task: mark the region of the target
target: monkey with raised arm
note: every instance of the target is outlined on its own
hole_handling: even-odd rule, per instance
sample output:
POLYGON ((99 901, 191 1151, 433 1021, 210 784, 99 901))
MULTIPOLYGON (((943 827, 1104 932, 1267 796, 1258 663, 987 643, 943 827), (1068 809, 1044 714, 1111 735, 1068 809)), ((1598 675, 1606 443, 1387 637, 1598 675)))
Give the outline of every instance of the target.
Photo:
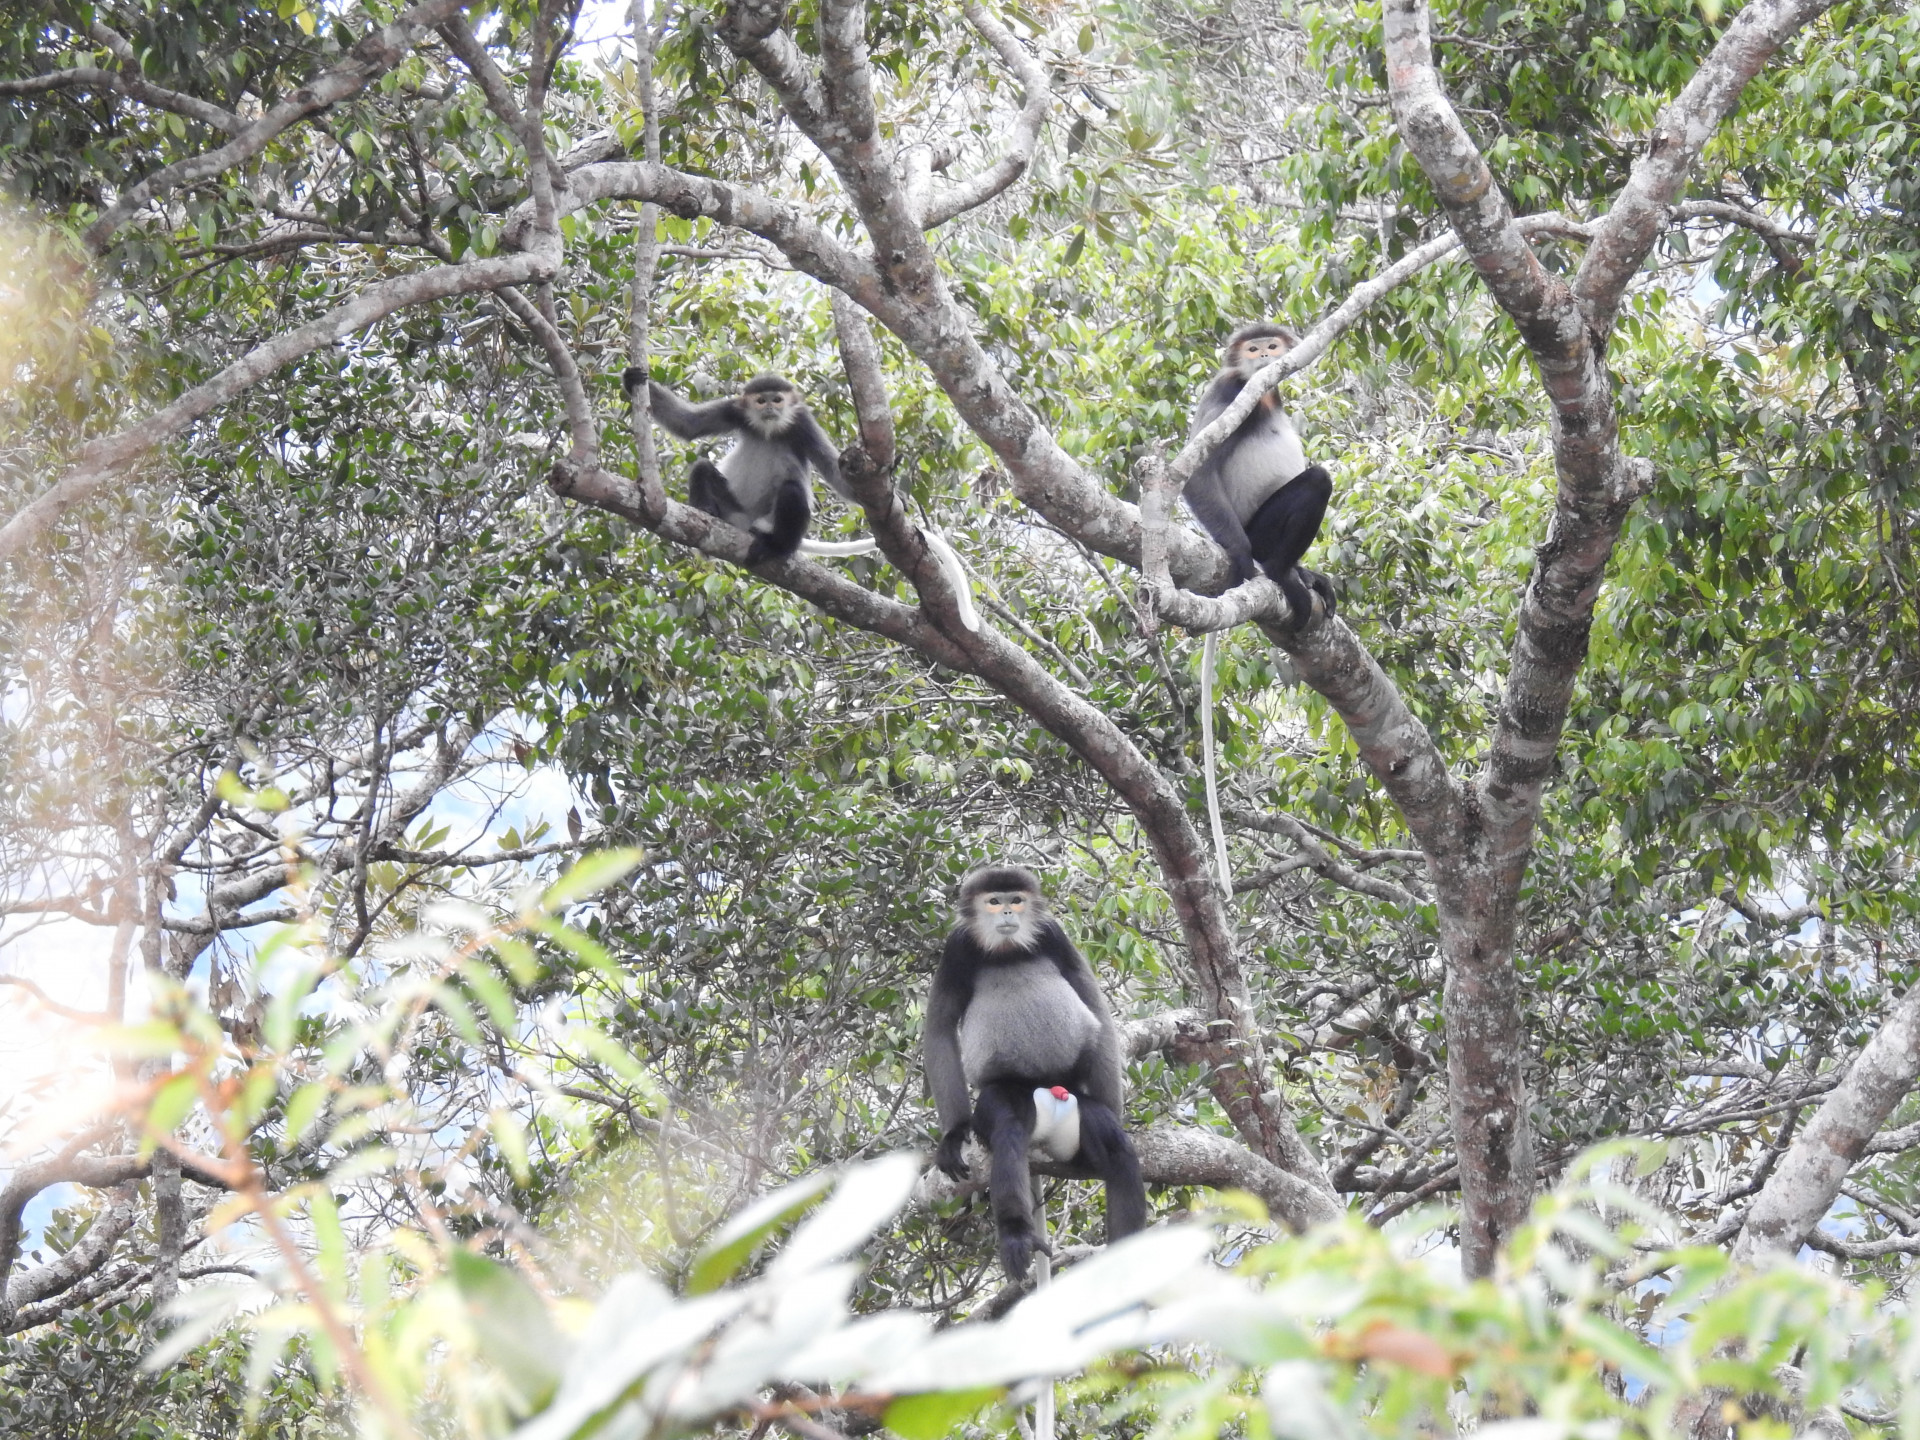
MULTIPOLYGON (((1327 577, 1299 563, 1318 533, 1332 493, 1331 479, 1323 467, 1308 464, 1292 422, 1280 406, 1277 392, 1268 392, 1241 425, 1219 445, 1186 483, 1183 494, 1194 515, 1233 561, 1238 583, 1266 572, 1287 596, 1293 628, 1303 627, 1312 616, 1311 595, 1320 595, 1328 618, 1336 613, 1334 589, 1327 577)), ((1240 327, 1228 340, 1221 367, 1199 396, 1190 434, 1197 434, 1228 408, 1254 373, 1295 347, 1299 338, 1284 326, 1263 322, 1240 327)))
MULTIPOLYGON (((816 469, 837 494, 853 499, 839 471, 838 451, 791 382, 778 375, 763 374, 750 381, 739 394, 699 404, 687 402, 659 382, 647 381, 651 413, 674 436, 689 441, 730 433, 734 444, 717 464, 701 458, 690 470, 688 503, 749 534, 751 541, 745 564, 788 558, 800 548, 813 514, 808 468, 816 469)), ((629 394, 646 376, 638 367, 628 367, 622 381, 629 394)))
POLYGON ((1047 910, 1034 874, 1019 866, 988 866, 969 872, 959 891, 959 923, 949 936, 933 984, 925 1021, 924 1060, 942 1132, 935 1163, 953 1179, 968 1175, 963 1149, 970 1131, 991 1154, 989 1185, 1002 1266, 1014 1280, 1026 1279, 1034 1250, 1045 1246, 1033 1223, 1029 1152, 1036 1145, 1050 1157, 1106 1184, 1109 1241, 1143 1229, 1149 1211, 1138 1159, 1122 1122, 1121 1036, 1089 966, 1047 910))

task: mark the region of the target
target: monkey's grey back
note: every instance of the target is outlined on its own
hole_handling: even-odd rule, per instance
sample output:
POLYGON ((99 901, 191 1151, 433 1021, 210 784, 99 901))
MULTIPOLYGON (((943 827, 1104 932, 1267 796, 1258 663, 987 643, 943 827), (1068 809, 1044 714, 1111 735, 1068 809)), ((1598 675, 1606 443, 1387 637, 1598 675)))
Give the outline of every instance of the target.
POLYGON ((774 492, 783 483, 796 478, 804 487, 808 480, 806 460, 796 453, 792 444, 769 440, 749 428, 739 432, 735 444, 719 462, 717 467, 726 478, 735 498, 748 515, 757 518, 771 511, 774 492))
POLYGON ((999 1078, 1028 1078, 1037 1081, 1062 1080, 1095 1041, 1102 1025, 1050 959, 1039 956, 1020 962, 983 965, 975 978, 974 993, 959 1026, 961 1056, 968 1083, 974 1087, 999 1078))
MULTIPOLYGON (((1206 467, 1219 475, 1228 502, 1244 527, 1268 497, 1307 468, 1304 451, 1288 415, 1278 406, 1269 409, 1263 405, 1255 409, 1238 431, 1213 454, 1206 467)), ((1224 411, 1239 392, 1239 382, 1230 380, 1224 387, 1216 380, 1199 405, 1191 433, 1196 433, 1224 411)))

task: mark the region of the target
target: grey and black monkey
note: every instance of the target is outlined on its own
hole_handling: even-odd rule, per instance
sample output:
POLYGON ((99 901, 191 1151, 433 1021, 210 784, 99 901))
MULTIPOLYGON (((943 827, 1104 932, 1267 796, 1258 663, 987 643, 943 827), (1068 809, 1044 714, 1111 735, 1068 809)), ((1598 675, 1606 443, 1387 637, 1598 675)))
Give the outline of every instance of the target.
MULTIPOLYGON (((1233 561, 1238 583, 1252 579, 1263 569, 1286 595, 1296 629, 1311 617, 1311 593, 1320 595, 1329 618, 1337 612, 1333 587, 1327 577, 1298 563, 1317 535, 1333 490, 1327 470, 1307 463, 1297 434, 1275 391, 1268 392, 1242 424, 1217 447, 1186 483, 1183 494, 1194 515, 1233 561)), ((1284 326, 1263 322, 1242 326, 1227 340, 1221 367, 1199 396, 1190 435, 1204 429, 1230 405, 1254 373, 1295 347, 1299 337, 1284 326)))
POLYGON ((1047 910, 1035 875, 1021 866, 975 868, 961 882, 958 925, 948 937, 925 1015, 924 1060, 942 1132, 934 1163, 956 1180, 969 1174, 962 1150, 971 1131, 991 1154, 990 1193, 1002 1266, 1016 1282, 1026 1279, 1033 1253, 1045 1244, 1033 1223, 1029 1149, 1036 1123, 1035 1091, 1063 1086, 1078 1103, 1077 1151, 1064 1159, 1076 1174, 1105 1181, 1110 1242, 1144 1228, 1149 1210, 1137 1155, 1122 1123, 1121 1036, 1089 966, 1047 910))
MULTIPOLYGON (((658 382, 648 381, 651 413, 667 431, 686 442, 731 433, 735 442, 717 465, 702 458, 690 470, 689 503, 751 535, 746 565, 789 557, 802 546, 813 512, 808 467, 818 470, 832 490, 848 499, 854 498, 840 475, 837 450, 792 383, 779 375, 763 374, 751 379, 740 394, 698 404, 689 403, 658 382)), ((647 377, 640 367, 628 367, 622 381, 629 394, 647 377)))

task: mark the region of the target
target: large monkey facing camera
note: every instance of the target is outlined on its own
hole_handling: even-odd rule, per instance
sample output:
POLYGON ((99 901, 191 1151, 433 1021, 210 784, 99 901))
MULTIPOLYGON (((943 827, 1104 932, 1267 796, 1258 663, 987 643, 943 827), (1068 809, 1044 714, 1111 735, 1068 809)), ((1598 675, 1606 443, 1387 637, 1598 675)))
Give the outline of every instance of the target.
MULTIPOLYGON (((854 498, 840 475, 837 449, 810 411, 795 385, 780 375, 763 374, 749 381, 740 394, 694 405, 657 382, 647 381, 651 413, 670 434, 687 441, 731 433, 735 442, 719 463, 697 460, 690 471, 689 504, 751 535, 746 565, 791 557, 803 544, 813 511, 808 466, 818 471, 836 493, 850 500, 854 498)), ((629 394, 647 377, 639 367, 629 367, 622 378, 629 394)))
POLYGON ((991 1154, 989 1186, 1002 1266, 1015 1281, 1025 1281, 1034 1251, 1046 1244, 1034 1227, 1029 1151, 1036 1141, 1036 1122, 1043 1121, 1042 1152, 1106 1186, 1109 1242, 1144 1228, 1148 1207, 1138 1159, 1122 1124, 1121 1037, 1090 968, 1046 908, 1034 873, 1017 865, 976 868, 961 882, 958 925, 947 939, 928 1003, 924 1040, 925 1065, 942 1133, 934 1162, 953 1179, 968 1176, 963 1149, 970 1131, 991 1154), (1077 1126, 1057 1123, 1063 1109, 1077 1112, 1077 1126))
MULTIPOLYGON (((1334 590, 1327 577, 1298 564, 1317 535, 1333 490, 1327 470, 1307 463, 1297 434, 1275 391, 1269 391, 1240 426, 1220 444, 1187 481, 1183 494, 1194 515, 1234 562, 1238 583, 1251 580, 1264 570, 1286 595, 1295 630, 1311 618, 1311 593, 1320 595, 1329 618, 1336 613, 1334 590)), ((1190 434, 1197 434, 1228 408, 1254 374, 1295 347, 1299 338, 1284 326, 1262 322, 1241 327, 1228 340, 1220 369, 1199 395, 1190 434)))

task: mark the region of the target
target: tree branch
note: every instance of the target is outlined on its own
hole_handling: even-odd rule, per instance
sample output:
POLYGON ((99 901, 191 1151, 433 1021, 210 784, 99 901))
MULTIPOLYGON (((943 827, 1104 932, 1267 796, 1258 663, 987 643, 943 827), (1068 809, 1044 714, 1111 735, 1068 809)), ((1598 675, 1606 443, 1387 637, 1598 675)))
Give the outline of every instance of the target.
POLYGON ((41 94, 59 90, 74 89, 114 93, 157 109, 168 111, 229 133, 242 129, 245 122, 228 110, 193 96, 151 84, 137 74, 87 66, 77 66, 14 80, 0 80, 0 98, 41 94))
POLYGON ((1709 140, 1734 111, 1747 84, 1797 31, 1832 7, 1835 0, 1747 0, 1682 91, 1660 116, 1625 186, 1605 218, 1595 225, 1595 237, 1572 286, 1597 336, 1609 335, 1623 292, 1667 222, 1668 212, 1709 140))
POLYGON ((275 137, 297 123, 361 92, 371 83, 398 65, 423 35, 462 7, 464 0, 422 0, 391 23, 366 35, 350 49, 347 61, 320 75, 274 106, 224 146, 164 168, 130 187, 84 234, 85 244, 96 254, 104 252, 119 229, 146 204, 160 196, 220 174, 258 155, 275 137))
POLYGON ((1795 1140, 1751 1206, 1732 1256, 1735 1264, 1748 1264, 1770 1254, 1792 1254, 1801 1243, 1809 1243, 1820 1220, 1825 1216, 1853 1164, 1862 1156, 1878 1129, 1920 1078, 1920 985, 1905 994, 1855 1060, 1844 1081, 1833 1089, 1795 1140))
POLYGON ((551 275, 560 261, 556 246, 538 251, 437 267, 380 282, 321 317, 267 340, 154 415, 83 447, 76 461, 56 483, 0 526, 0 560, 8 559, 29 545, 70 508, 88 501, 126 468, 208 412, 231 400, 287 364, 369 326, 402 308, 522 283, 551 275))
POLYGON ((965 0, 963 11, 969 21, 1019 81, 1022 88, 1022 107, 1014 123, 1005 153, 989 167, 969 179, 933 196, 920 222, 930 230, 991 200, 1012 185, 1029 167, 1052 101, 1045 71, 997 17, 978 0, 965 0))

